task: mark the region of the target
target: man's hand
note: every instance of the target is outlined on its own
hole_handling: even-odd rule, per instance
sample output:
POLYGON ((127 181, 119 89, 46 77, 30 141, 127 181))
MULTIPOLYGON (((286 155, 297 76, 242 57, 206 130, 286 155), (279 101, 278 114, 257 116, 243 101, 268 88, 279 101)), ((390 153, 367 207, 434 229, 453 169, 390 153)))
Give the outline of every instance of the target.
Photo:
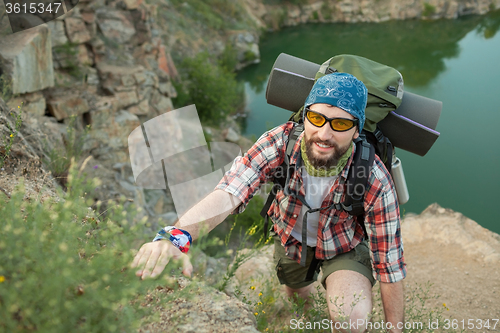
POLYGON ((193 271, 193 267, 188 256, 184 254, 167 240, 159 240, 161 241, 152 242, 144 244, 135 257, 131 265, 132 268, 138 267, 139 269, 135 274, 143 279, 150 277, 153 278, 160 274, 171 259, 181 259, 183 263, 183 270, 182 272, 185 276, 190 277, 193 271))

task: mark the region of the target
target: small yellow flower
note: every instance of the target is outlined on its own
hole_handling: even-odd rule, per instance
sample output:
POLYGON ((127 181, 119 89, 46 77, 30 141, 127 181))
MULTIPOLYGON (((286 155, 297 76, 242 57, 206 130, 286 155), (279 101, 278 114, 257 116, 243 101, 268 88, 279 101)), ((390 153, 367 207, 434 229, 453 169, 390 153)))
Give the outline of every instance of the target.
POLYGON ((263 309, 262 312, 263 313, 265 314, 265 311, 263 309))
POLYGON ((259 297, 263 295, 264 294, 260 293, 258 295, 259 297))
POLYGON ((262 302, 258 302, 257 305, 262 305, 262 302))
POLYGON ((250 288, 251 290, 255 290, 255 286, 251 286, 250 288))
POLYGON ((446 303, 443 303, 443 307, 446 307, 446 303))
POLYGON ((255 312, 254 315, 257 316, 258 314, 258 312, 255 312))
POLYGON ((5 281, 5 277, 4 276, 0 276, 0 283, 3 283, 5 281))
POLYGON ((13 136, 13 134, 10 134, 11 139, 13 136))
POLYGON ((20 106, 18 106, 18 109, 20 109, 20 106))

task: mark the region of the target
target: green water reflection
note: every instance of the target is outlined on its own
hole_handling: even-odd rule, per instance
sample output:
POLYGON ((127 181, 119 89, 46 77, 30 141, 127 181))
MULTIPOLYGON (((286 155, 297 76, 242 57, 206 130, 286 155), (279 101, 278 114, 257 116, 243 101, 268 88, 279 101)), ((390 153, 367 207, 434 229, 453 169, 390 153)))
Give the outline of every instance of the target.
POLYGON ((443 110, 437 129, 442 135, 424 158, 399 150, 397 155, 402 159, 410 193, 410 201, 401 208, 408 212, 420 212, 433 202, 438 202, 441 206, 459 211, 491 230, 500 233, 500 225, 498 221, 500 176, 500 150, 498 146, 500 119, 500 23, 500 10, 485 16, 476 16, 455 20, 425 21, 397 21, 380 24, 323 24, 299 26, 268 35, 261 42, 261 63, 243 70, 238 77, 245 82, 249 115, 245 121, 245 134, 258 137, 266 130, 280 124, 290 116, 289 112, 267 104, 265 100, 265 88, 270 70, 277 56, 283 52, 315 62, 320 63, 334 55, 345 53, 360 55, 397 68, 405 78, 405 90, 443 101, 443 110))

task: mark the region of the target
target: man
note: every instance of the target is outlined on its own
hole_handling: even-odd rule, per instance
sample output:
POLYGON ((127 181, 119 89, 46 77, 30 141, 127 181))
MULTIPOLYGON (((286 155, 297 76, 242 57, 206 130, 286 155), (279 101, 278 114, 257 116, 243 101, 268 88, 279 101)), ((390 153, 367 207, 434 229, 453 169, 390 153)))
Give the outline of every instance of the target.
MULTIPOLYGON (((314 257, 319 260, 322 272, 322 283, 326 290, 327 303, 333 320, 339 320, 341 315, 349 315, 348 321, 356 324, 343 331, 364 332, 368 315, 372 309, 371 287, 379 280, 386 321, 392 324, 391 332, 401 332, 403 317, 403 293, 402 280, 406 275, 400 231, 399 209, 392 180, 380 159, 376 157, 371 169, 364 199, 366 235, 353 216, 342 210, 335 209, 333 205, 342 202, 344 184, 352 162, 355 148, 353 144, 364 124, 367 98, 367 90, 363 83, 350 74, 334 73, 322 77, 315 83, 305 103, 303 113, 304 133, 299 136, 290 156, 290 164, 300 167, 288 174, 287 191, 279 191, 268 212, 273 224, 273 231, 275 242, 275 258, 278 277, 288 296, 296 295, 308 299, 313 281, 309 269, 314 257), (351 310, 351 304, 362 291, 362 296, 351 310), (333 302, 337 296, 342 302, 333 302)), ((264 134, 244 156, 237 159, 213 192, 184 215, 176 225, 196 238, 201 228, 206 227, 211 230, 233 211, 237 213, 242 212, 254 194, 272 175, 283 162, 289 135, 296 123, 288 122, 264 134)), ((192 269, 188 258, 166 240, 143 245, 133 262, 133 267, 140 266, 137 275, 144 277, 159 275, 170 258, 184 258, 184 274, 190 274, 192 269)))

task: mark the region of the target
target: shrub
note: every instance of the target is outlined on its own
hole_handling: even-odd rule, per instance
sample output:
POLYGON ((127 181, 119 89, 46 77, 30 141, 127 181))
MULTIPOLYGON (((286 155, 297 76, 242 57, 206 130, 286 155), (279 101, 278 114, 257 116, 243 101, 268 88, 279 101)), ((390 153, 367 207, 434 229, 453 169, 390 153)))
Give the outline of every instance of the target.
POLYGON ((63 200, 25 201, 22 185, 8 199, 0 193, 0 250, 0 332, 34 331, 41 332, 133 332, 146 311, 131 300, 139 300, 138 294, 144 294, 147 288, 158 283, 151 281, 140 281, 128 267, 132 259, 130 247, 141 227, 129 212, 125 211, 121 203, 116 203, 109 211, 108 219, 100 220, 93 210, 88 208, 84 198, 79 195, 91 186, 96 186, 96 181, 83 185, 74 169, 70 171, 68 191, 63 200))
POLYGON ((86 137, 90 128, 87 126, 82 132, 76 130, 76 116, 72 116, 68 123, 65 136, 63 142, 64 143, 63 147, 59 147, 46 151, 47 158, 42 159, 52 174, 63 187, 66 186, 68 171, 70 167, 72 159, 79 160, 82 156, 84 152, 83 148, 86 137))
POLYGON ((431 15, 435 14, 436 10, 436 7, 426 2, 424 4, 424 9, 422 15, 425 17, 431 16, 431 15))
POLYGON ((0 168, 2 168, 5 164, 6 159, 9 157, 15 139, 22 124, 21 112, 21 106, 18 106, 19 111, 16 116, 13 112, 9 112, 11 116, 15 117, 15 122, 13 126, 15 128, 10 128, 11 133, 10 133, 8 138, 2 138, 1 140, 2 146, 1 144, 0 159, 0 168))
MULTIPOLYGON (((228 115, 237 111, 241 106, 243 102, 243 87, 235 80, 235 74, 230 71, 225 67, 210 62, 210 55, 206 52, 202 52, 192 58, 185 58, 180 65, 180 71, 185 83, 185 87, 189 96, 184 103, 195 104, 201 121, 210 125, 216 125, 228 115)), ((178 99, 175 104, 178 104, 178 99)))

